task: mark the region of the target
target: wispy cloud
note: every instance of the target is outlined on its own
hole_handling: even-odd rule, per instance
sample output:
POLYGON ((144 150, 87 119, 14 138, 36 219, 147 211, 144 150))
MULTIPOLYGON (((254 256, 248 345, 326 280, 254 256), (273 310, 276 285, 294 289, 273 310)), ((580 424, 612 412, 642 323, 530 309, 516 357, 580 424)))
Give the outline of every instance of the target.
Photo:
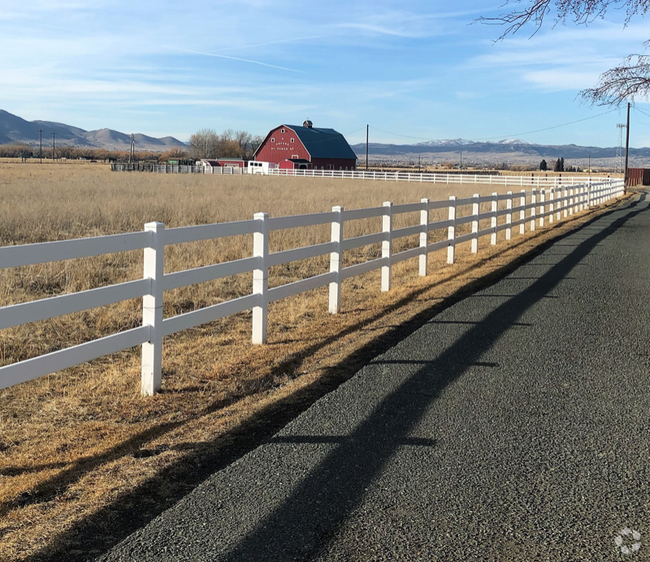
POLYGON ((575 91, 591 84, 599 73, 639 47, 648 34, 646 26, 634 24, 625 29, 617 22, 596 22, 588 28, 561 27, 539 33, 533 40, 518 37, 493 45, 494 28, 469 24, 478 16, 493 13, 499 6, 486 5, 485 0, 468 0, 455 10, 442 0, 381 0, 330 0, 326 3, 307 0, 298 8, 288 0, 196 0, 189 25, 178 25, 178 4, 168 0, 100 0, 90 3, 79 0, 34 0, 29 4, 15 3, 0 13, 0 51, 20 54, 0 58, 0 107, 28 118, 67 121, 87 129, 106 126, 120 130, 166 129, 188 136, 200 127, 247 128, 258 134, 283 121, 301 121, 309 115, 314 122, 348 132, 374 124, 379 129, 425 138, 490 137, 512 130, 504 124, 534 121, 528 129, 540 129, 547 114, 573 121, 575 91))

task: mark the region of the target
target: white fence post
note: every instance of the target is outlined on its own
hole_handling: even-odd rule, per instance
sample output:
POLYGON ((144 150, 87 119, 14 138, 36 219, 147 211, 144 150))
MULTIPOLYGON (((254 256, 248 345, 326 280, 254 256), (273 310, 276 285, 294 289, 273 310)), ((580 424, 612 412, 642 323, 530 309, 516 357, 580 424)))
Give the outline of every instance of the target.
POLYGON ((150 340, 142 344, 141 375, 141 395, 146 396, 151 396, 161 389, 162 363, 162 338, 163 304, 164 247, 164 223, 152 222, 144 225, 145 231, 153 232, 153 242, 151 246, 144 249, 144 266, 143 277, 151 279, 151 292, 143 297, 143 325, 150 326, 150 340))
POLYGON ((535 231, 536 221, 536 214, 537 194, 537 190, 533 187, 531 198, 531 204, 530 227, 530 231, 535 231))
MULTIPOLYGON (((476 235, 472 237, 471 242, 471 253, 478 253, 478 240, 479 222, 480 206, 478 201, 472 204, 472 216, 476 217, 471 223, 472 233, 476 235)), ((479 194, 474 194, 473 197, 478 200, 480 196, 479 194)))
POLYGON ((492 194, 493 199, 491 202, 491 211, 493 216, 491 218, 491 226, 492 230, 491 239, 491 245, 497 245, 497 225, 498 219, 497 215, 498 207, 498 193, 494 192, 492 194))
MULTIPOLYGON (((511 213, 513 201, 512 196, 512 190, 507 192, 508 197, 506 201, 506 206, 508 211, 509 211, 506 215, 506 224, 511 225, 512 221, 512 211, 511 213)), ((506 240, 511 240, 511 236, 512 230, 511 226, 506 227, 505 234, 506 240)))
POLYGON ((330 283, 329 288, 329 313, 336 314, 340 312, 341 304, 341 273, 343 257, 342 245, 343 237, 343 207, 336 206, 331 209, 337 215, 335 220, 331 224, 331 242, 336 243, 336 249, 330 253, 330 272, 335 273, 335 280, 330 283))
POLYGON ((549 209, 549 216, 548 221, 551 225, 554 221, 555 204, 554 203, 555 196, 555 192, 554 188, 551 188, 549 198, 550 198, 549 209))
POLYGON ((574 212, 574 190, 572 187, 569 191, 569 215, 572 216, 574 212))
POLYGON ((456 196, 450 196, 449 198, 450 202, 448 210, 448 220, 453 222, 448 228, 448 242, 447 263, 452 265, 455 261, 455 239, 456 217, 456 196))
POLYGON ((423 208, 420 213, 420 225, 424 228, 420 234, 420 247, 423 248, 423 253, 419 257, 419 276, 426 276, 428 268, 428 253, 427 246, 428 248, 429 218, 429 199, 424 197, 421 201, 423 208))
POLYGON ((568 191, 566 187, 561 187, 563 195, 563 217, 566 218, 568 217, 568 206, 569 202, 568 197, 568 191))
POLYGON ((388 263, 387 265, 382 266, 381 273, 381 291, 385 292, 390 290, 391 282, 391 267, 392 245, 392 202, 383 202, 384 212, 382 219, 382 229, 384 233, 387 233, 387 240, 382 241, 382 258, 386 258, 388 263))
POLYGON ((545 197, 546 191, 545 189, 541 189, 540 196, 540 204, 541 202, 540 209, 539 226, 540 228, 544 227, 545 221, 544 217, 546 208, 545 205, 545 197))
POLYGON ((254 233, 254 256, 260 258, 259 268, 253 271, 253 294, 258 294, 260 300, 258 305, 253 308, 252 335, 252 344, 263 344, 267 342, 268 313, 267 291, 268 293, 268 268, 267 264, 268 250, 268 221, 269 215, 266 213, 256 213, 253 218, 259 222, 259 231, 254 233))
POLYGON ((576 207, 576 212, 579 212, 583 210, 583 192, 584 190, 582 186, 581 186, 576 189, 577 194, 576 207))
POLYGON ((525 234, 525 228, 526 208, 525 210, 526 204, 526 190, 521 190, 520 204, 521 208, 520 213, 520 233, 521 235, 525 234))
POLYGON ((585 205, 586 209, 589 209, 591 204, 591 185, 590 180, 588 180, 586 188, 586 192, 585 205))

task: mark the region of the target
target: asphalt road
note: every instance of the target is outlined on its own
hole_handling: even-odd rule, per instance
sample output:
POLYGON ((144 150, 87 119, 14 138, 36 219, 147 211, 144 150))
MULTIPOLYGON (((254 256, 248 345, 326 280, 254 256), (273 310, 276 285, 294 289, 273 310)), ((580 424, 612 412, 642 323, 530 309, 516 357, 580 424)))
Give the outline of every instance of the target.
POLYGON ((373 560, 474 561, 563 561, 650 560, 650 213, 644 197, 586 225, 494 285, 450 307, 322 399, 265 444, 209 478, 182 501, 100 558, 104 561, 369 561, 373 560))

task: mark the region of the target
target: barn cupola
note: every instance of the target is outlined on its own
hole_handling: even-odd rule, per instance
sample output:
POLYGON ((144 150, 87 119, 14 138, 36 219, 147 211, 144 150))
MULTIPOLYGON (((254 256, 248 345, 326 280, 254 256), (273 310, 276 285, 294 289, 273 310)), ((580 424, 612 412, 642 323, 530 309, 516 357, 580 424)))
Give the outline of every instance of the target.
POLYGON ((303 127, 311 129, 313 128, 313 124, 311 120, 308 119, 303 122, 303 127))

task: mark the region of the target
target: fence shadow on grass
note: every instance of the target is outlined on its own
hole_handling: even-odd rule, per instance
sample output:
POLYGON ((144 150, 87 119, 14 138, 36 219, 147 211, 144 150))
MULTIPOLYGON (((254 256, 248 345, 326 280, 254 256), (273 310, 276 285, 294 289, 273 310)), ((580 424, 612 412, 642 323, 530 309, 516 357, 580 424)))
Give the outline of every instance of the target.
MULTIPOLYGON (((75 524, 43 550, 29 557, 29 561, 86 560, 110 548, 178 501, 209 476, 273 437, 276 432, 320 398, 336 388, 379 354, 422 327, 440 312, 478 290, 494 284, 516 268, 534 258, 558 240, 576 232, 575 230, 556 237, 518 257, 514 261, 467 285, 449 297, 419 313, 409 321, 378 336, 334 366, 330 367, 318 380, 256 413, 244 423, 211 442, 185 445, 190 451, 186 457, 86 519, 75 524)), ((526 290, 524 298, 520 294, 501 306, 513 309, 513 301, 519 300, 514 312, 508 312, 502 319, 490 317, 495 323, 498 333, 515 324, 521 308, 529 306, 539 298, 529 291, 539 289, 539 283, 559 282, 559 278, 569 272, 577 261, 576 255, 587 252, 612 232, 613 228, 607 228, 580 244, 577 249, 555 266, 526 290)), ((40 487, 57 493, 81 477, 72 471, 82 469, 81 475, 104 463, 135 452, 141 445, 177 427, 178 423, 167 423, 144 432, 102 455, 80 461, 84 466, 73 467, 40 487)), ((333 512, 339 518, 351 509, 359 499, 364 482, 371 480, 394 448, 404 441, 411 422, 395 431, 399 437, 381 446, 388 453, 380 455, 351 480, 354 490, 332 503, 333 512)), ((371 318, 289 357, 273 370, 277 373, 291 372, 299 367, 305 357, 372 322, 378 320, 414 300, 422 293, 429 290, 429 286, 412 293, 371 318)), ((300 492, 323 483, 318 470, 267 523, 269 531, 278 522, 285 522, 296 518, 290 513, 303 496, 300 492)), ((259 550, 268 539, 268 531, 260 530, 245 539, 229 560, 261 559, 259 550)), ((481 343, 444 381, 436 381, 435 392, 460 375, 470 362, 476 362, 492 338, 481 343)), ((359 444, 357 438, 342 444, 323 462, 338 464, 349 451, 352 443, 359 444)), ((431 366, 426 366, 405 385, 428 385, 431 366)), ((198 419, 223 407, 223 401, 217 401, 192 419, 198 419)), ((581 230, 616 211, 616 209, 597 216, 577 229, 581 230)), ((364 445, 356 455, 375 455, 377 451, 364 445)), ((644 208, 628 214, 614 223, 622 224, 644 208)), ((427 405, 436 397, 428 391, 425 396, 427 405)), ((458 277, 467 272, 465 268, 443 281, 458 277)), ((361 432, 372 429, 364 422, 361 432)), ((295 521, 299 525, 306 525, 306 521, 295 521)), ((367 423, 377 421, 373 415, 367 423)), ((314 517, 327 516, 315 512, 314 517)))

